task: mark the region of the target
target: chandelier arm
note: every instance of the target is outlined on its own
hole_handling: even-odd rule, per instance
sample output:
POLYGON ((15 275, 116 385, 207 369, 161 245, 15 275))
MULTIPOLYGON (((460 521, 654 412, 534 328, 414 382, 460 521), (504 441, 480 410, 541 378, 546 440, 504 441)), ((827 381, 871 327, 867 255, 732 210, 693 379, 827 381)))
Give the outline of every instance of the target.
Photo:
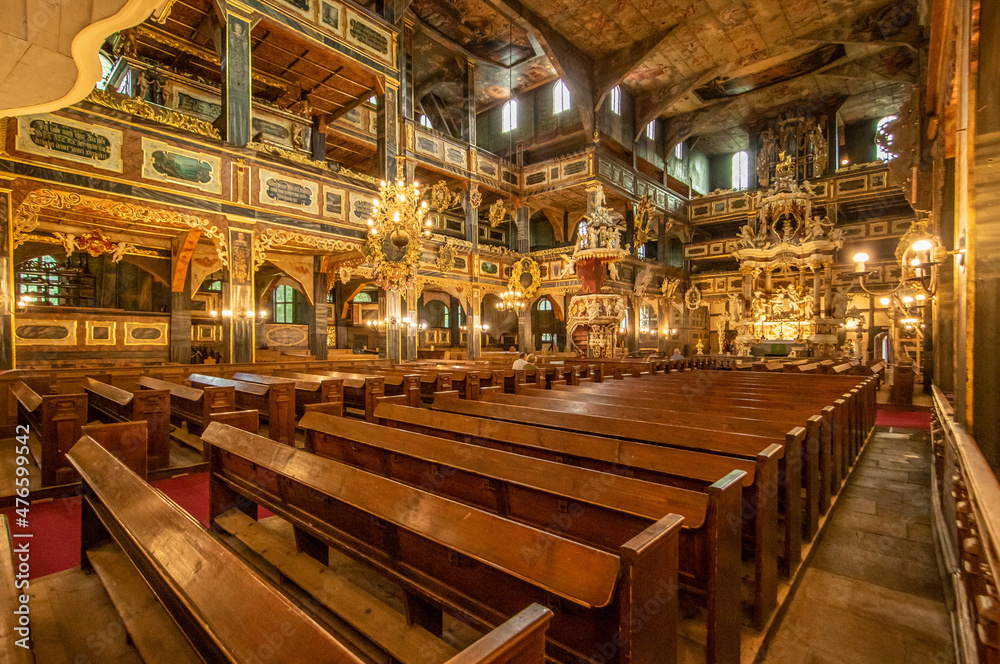
POLYGON ((902 281, 892 288, 888 290, 879 292, 871 290, 864 284, 863 278, 859 277, 857 279, 858 284, 864 292, 874 297, 888 296, 893 294, 901 288, 903 284, 902 281))

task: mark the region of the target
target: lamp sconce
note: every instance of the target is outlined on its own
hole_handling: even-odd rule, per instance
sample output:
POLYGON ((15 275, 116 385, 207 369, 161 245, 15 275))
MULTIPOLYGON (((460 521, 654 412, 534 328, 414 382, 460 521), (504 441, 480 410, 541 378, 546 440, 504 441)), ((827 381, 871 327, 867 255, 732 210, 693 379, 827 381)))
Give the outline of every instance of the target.
POLYGON ((34 299, 26 296, 21 296, 18 300, 16 304, 16 313, 24 313, 27 311, 27 307, 34 301, 34 299))
MULTIPOLYGON (((228 309, 222 309, 221 313, 222 319, 230 319, 245 320, 250 319, 259 324, 263 324, 268 316, 267 310, 262 310, 255 312, 250 309, 239 309, 235 311, 228 309)), ((218 317, 218 312, 213 310, 209 313, 213 319, 218 317)))
POLYGON ((964 268, 965 255, 964 240, 960 240, 958 249, 949 251, 943 245, 939 237, 935 235, 925 235, 916 239, 906 249, 900 258, 901 271, 899 282, 886 289, 878 291, 871 288, 866 284, 867 278, 873 273, 865 266, 870 259, 867 253, 859 252, 853 258, 855 265, 852 275, 864 292, 872 296, 891 296, 906 285, 918 291, 921 300, 935 296, 938 285, 940 268, 949 256, 955 256, 960 269, 964 268))

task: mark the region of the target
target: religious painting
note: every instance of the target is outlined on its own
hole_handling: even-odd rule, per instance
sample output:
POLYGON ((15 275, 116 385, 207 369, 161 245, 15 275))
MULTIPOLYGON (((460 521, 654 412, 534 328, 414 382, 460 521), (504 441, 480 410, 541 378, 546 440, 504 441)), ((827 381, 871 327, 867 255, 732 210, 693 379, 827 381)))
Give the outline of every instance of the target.
POLYGON ((318 183, 291 177, 262 168, 258 170, 259 182, 258 200, 261 204, 285 207, 312 214, 319 214, 319 187, 318 183))
POLYGON ((702 100, 714 100, 737 96, 752 91, 764 88, 812 73, 818 69, 845 56, 846 52, 842 44, 829 44, 819 47, 797 57, 759 72, 733 77, 723 76, 715 78, 695 91, 702 100))
POLYGON ((280 6, 306 18, 312 20, 313 16, 312 7, 312 0, 279 0, 279 6, 280 6))
POLYGON ((346 220, 347 216, 347 209, 348 195, 346 190, 325 186, 323 188, 323 216, 328 218, 340 220, 346 220))
POLYGON ((114 346, 117 344, 116 331, 116 321, 92 321, 88 320, 86 323, 86 345, 107 345, 114 346))
POLYGON ((341 33, 342 17, 341 19, 342 9, 342 5, 336 3, 323 0, 321 4, 320 19, 321 24, 326 27, 339 34, 341 33))
POLYGON ((174 147, 164 143, 143 137, 142 142, 143 163, 142 178, 172 184, 179 184, 210 193, 221 194, 221 158, 193 152, 174 147))
POLYGON ((85 164, 99 169, 122 173, 122 132, 93 124, 80 122, 47 114, 22 116, 17 119, 16 149, 22 152, 85 164))
POLYGON ((126 346, 143 345, 152 345, 163 346, 168 345, 168 323, 152 323, 125 321, 125 338, 124 342, 126 346))
POLYGON ((77 342, 77 329, 75 320, 61 320, 49 318, 30 318, 18 316, 14 332, 15 341, 18 345, 31 346, 75 346, 77 342))

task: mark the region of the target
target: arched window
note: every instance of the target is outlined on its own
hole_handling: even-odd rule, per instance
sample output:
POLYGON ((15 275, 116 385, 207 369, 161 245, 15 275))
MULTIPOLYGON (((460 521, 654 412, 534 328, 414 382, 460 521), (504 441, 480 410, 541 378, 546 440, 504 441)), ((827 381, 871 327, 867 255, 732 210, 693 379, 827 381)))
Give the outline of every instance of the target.
POLYGON ((892 115, 883 118, 877 122, 875 139, 876 149, 876 158, 883 161, 888 161, 898 156, 892 151, 894 139, 894 135, 888 131, 890 124, 897 119, 897 116, 892 115))
POLYGON ((285 285, 279 285, 274 292, 274 301, 275 323, 293 324, 295 322, 294 309, 294 290, 291 286, 285 285))
POLYGON ((430 120, 425 114, 421 114, 419 122, 423 127, 434 129, 430 120))
POLYGON ((552 303, 547 299, 542 298, 539 302, 537 307, 538 311, 552 311, 552 303))
POLYGON ((569 109, 571 103, 570 90, 560 78, 553 87, 553 114, 558 114, 569 109))
POLYGON ((518 102, 514 99, 510 99, 502 106, 502 133, 507 133, 518 128, 517 118, 518 110, 518 102))
POLYGON ((621 98, 620 86, 615 86, 610 93, 610 105, 612 113, 619 115, 621 114, 620 106, 621 98))
POLYGON ((747 151, 741 151, 734 154, 732 160, 732 189, 737 190, 747 189, 749 181, 749 159, 747 151))
POLYGON ((429 327, 434 328, 450 328, 450 309, 445 303, 439 300, 430 300, 424 307, 424 316, 429 327))
POLYGON ((372 298, 370 293, 364 292, 359 292, 353 299, 353 303, 372 303, 372 298))
POLYGON ((646 130, 646 135, 649 140, 655 140, 655 131, 656 133, 655 119, 647 125, 646 130))
POLYGON ((684 147, 682 141, 675 146, 674 151, 674 156, 678 159, 683 159, 683 153, 684 147))

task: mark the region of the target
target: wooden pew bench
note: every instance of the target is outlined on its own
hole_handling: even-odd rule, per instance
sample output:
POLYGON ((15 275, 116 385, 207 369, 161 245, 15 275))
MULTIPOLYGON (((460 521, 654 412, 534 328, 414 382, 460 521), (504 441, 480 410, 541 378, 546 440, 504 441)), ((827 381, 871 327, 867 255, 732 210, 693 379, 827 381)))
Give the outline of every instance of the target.
POLYGON ((30 604, 20 602, 21 598, 28 596, 28 586, 18 588, 16 584, 18 563, 15 545, 27 540, 12 540, 9 521, 6 515, 0 514, 0 660, 6 664, 34 664, 35 660, 31 644, 31 626, 21 622, 21 615, 27 621, 30 615, 30 604))
POLYGON ((386 395, 385 388, 386 376, 373 373, 359 373, 314 369, 308 371, 311 375, 342 380, 346 416, 349 412, 347 406, 362 412, 366 421, 373 421, 373 414, 378 399, 386 395))
POLYGON ((87 420, 87 395, 83 393, 53 394, 40 394, 30 387, 23 381, 19 380, 9 387, 17 402, 18 424, 29 428, 29 446, 33 459, 40 469, 42 487, 71 483, 75 478, 72 468, 64 456, 80 437, 81 427, 87 420))
POLYGON ((146 421, 147 459, 147 470, 156 470, 168 467, 170 460, 170 437, 171 393, 165 389, 142 389, 136 392, 121 389, 88 377, 83 379, 83 387, 88 396, 88 412, 96 419, 109 419, 114 422, 129 422, 146 421))
POLYGON ((235 391, 236 406, 241 409, 257 410, 263 417, 267 418, 270 437, 286 445, 295 446, 295 381, 288 379, 264 376, 260 376, 258 381, 231 380, 198 374, 191 374, 188 379, 192 386, 200 388, 209 387, 232 387, 235 391))
POLYGON ((697 599, 707 604, 708 663, 739 662, 740 586, 728 581, 740 577, 740 529, 730 525, 739 522, 744 471, 732 471, 702 493, 532 458, 520 457, 512 453, 357 421, 346 421, 312 411, 299 423, 306 431, 305 450, 387 477, 613 553, 625 543, 671 512, 685 518, 680 538, 679 572, 683 584, 696 589, 697 599))
POLYGON ((211 445, 210 514, 213 521, 238 505, 253 518, 259 504, 291 522, 308 550, 323 561, 328 545, 360 560, 399 585, 405 593, 409 620, 440 636, 443 612, 458 615, 476 629, 491 630, 531 603, 549 602, 555 611, 547 635, 546 656, 568 663, 607 661, 597 648, 607 642, 618 646, 618 662, 675 662, 677 620, 677 545, 682 517, 670 514, 621 547, 617 555, 595 549, 316 455, 289 447, 215 423, 205 430, 204 440, 211 445), (647 618, 640 629, 632 630, 644 605, 647 618), (650 617, 649 604, 659 608, 650 617))
MULTIPOLYGON (((757 464, 757 474, 762 478, 761 491, 751 497, 752 510, 770 515, 773 508, 769 503, 776 503, 784 516, 781 533, 783 571, 787 575, 797 567, 801 556, 802 517, 801 496, 801 447, 806 433, 802 427, 791 428, 784 437, 752 436, 711 430, 632 421, 625 427, 619 418, 567 413, 523 406, 510 406, 491 403, 462 401, 451 398, 437 398, 432 409, 514 423, 522 423, 564 431, 572 431, 604 437, 638 441, 664 447, 690 450, 750 461, 757 464)), ((755 589, 758 594, 754 609, 754 625, 758 630, 763 628, 777 604, 778 538, 776 517, 758 520, 753 531, 755 589)))
POLYGON ((260 660, 262 639, 269 635, 281 635, 280 644, 269 644, 269 661, 293 663, 306 661, 359 664, 361 660, 212 536, 192 516, 134 474, 95 441, 85 435, 67 455, 83 481, 81 566, 97 573, 121 615, 134 645, 146 663, 221 662, 236 664, 260 660))
POLYGON ((146 390, 166 390, 170 392, 171 421, 176 426, 186 425, 189 433, 198 436, 209 423, 212 414, 228 412, 235 410, 235 388, 231 386, 221 386, 205 385, 199 388, 161 380, 146 376, 138 378, 139 388, 146 390))
POLYGON ((339 404, 343 405, 343 382, 339 379, 310 376, 293 372, 279 371, 273 376, 242 372, 233 373, 233 379, 270 386, 283 384, 289 380, 294 381, 295 395, 295 411, 297 417, 305 413, 304 406, 308 404, 320 403, 339 404))

